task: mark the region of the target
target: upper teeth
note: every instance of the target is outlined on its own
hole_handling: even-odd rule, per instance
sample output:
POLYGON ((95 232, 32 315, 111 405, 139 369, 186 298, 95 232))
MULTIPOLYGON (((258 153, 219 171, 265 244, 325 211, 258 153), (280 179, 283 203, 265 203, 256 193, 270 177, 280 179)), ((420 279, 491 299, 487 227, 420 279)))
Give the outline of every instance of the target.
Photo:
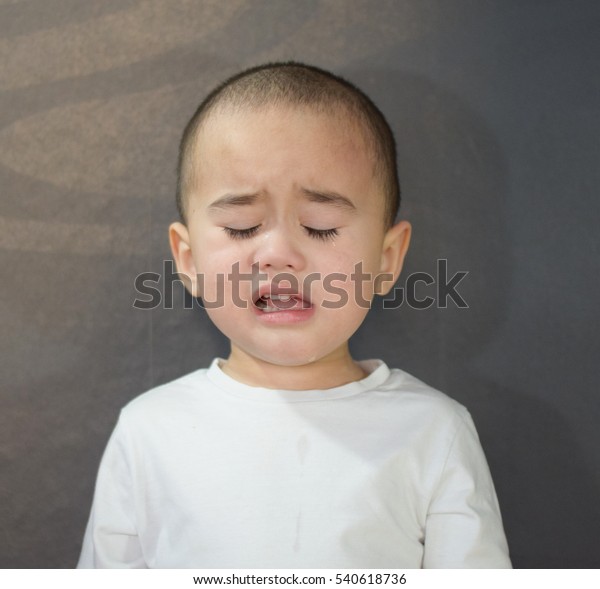
POLYGON ((285 302, 289 301, 292 297, 289 295, 280 295, 270 294, 266 294, 262 296, 264 297, 262 298, 274 300, 279 300, 285 302))

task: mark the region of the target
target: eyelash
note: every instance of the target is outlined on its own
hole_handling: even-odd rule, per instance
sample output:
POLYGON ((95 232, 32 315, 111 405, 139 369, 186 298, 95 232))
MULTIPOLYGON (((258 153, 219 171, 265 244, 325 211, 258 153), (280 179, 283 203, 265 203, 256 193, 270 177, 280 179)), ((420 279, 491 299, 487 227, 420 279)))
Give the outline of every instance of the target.
POLYGON ((235 229, 228 227, 222 227, 228 236, 234 239, 242 239, 249 238, 255 235, 258 230, 260 226, 259 225, 245 229, 235 229))
MULTIPOLYGON (((307 226, 303 226, 310 237, 325 241, 332 239, 338 235, 338 228, 322 229, 315 229, 307 226)), ((233 239, 245 239, 253 237, 261 226, 259 225, 245 229, 236 229, 228 227, 223 227, 224 230, 229 237, 233 239)))
POLYGON ((316 229, 304 226, 303 227, 311 237, 325 241, 332 239, 338 235, 338 231, 337 228, 333 228, 321 230, 316 229))

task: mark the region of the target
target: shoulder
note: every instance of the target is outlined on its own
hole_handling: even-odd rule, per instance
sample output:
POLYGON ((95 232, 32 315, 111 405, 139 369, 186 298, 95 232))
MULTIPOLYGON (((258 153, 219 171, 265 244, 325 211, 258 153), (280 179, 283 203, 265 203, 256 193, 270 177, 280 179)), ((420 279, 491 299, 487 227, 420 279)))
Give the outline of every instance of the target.
POLYGON ((373 391, 372 391, 389 410, 402 414, 409 419, 413 419, 421 423, 426 423, 433 427, 437 427, 443 424, 455 430, 472 420, 468 410, 461 404, 443 392, 431 386, 405 371, 397 368, 389 369, 388 378, 373 391))
POLYGON ((433 387, 405 371, 397 368, 391 368, 387 380, 378 388, 383 392, 388 392, 389 394, 396 395, 404 400, 426 405, 430 408, 436 408, 443 412, 456 413, 463 415, 468 413, 464 406, 443 392, 433 387))
POLYGON ((464 406, 449 396, 401 369, 391 369, 384 380, 365 394, 362 406, 356 406, 357 419, 374 426, 377 436, 403 460, 403 468, 422 484, 422 488, 431 490, 439 479, 450 454, 456 453, 460 460, 478 453, 478 441, 470 415, 464 406))
POLYGON ((206 377, 207 369, 203 368, 195 371, 171 381, 155 387, 137 396, 124 406, 121 411, 121 420, 134 420, 138 418, 151 421, 153 417, 160 418, 167 417, 172 414, 178 414, 187 412, 200 403, 211 387, 210 382, 206 377))

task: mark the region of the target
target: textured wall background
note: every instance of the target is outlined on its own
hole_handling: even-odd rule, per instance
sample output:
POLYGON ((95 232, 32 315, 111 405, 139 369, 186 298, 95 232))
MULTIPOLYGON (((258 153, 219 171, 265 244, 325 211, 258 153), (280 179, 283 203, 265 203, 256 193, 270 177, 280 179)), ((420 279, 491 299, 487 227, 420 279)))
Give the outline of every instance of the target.
POLYGON ((120 407, 137 394, 228 353, 225 343, 201 312, 182 309, 145 311, 133 309, 135 275, 160 270, 168 254, 166 226, 174 217, 174 172, 178 135, 204 93, 225 76, 265 60, 296 59, 331 68, 364 88, 387 114, 397 134, 405 216, 413 222, 415 234, 407 271, 435 271, 435 259, 447 258, 450 272, 469 270, 459 289, 471 308, 416 311, 405 306, 395 311, 375 309, 353 343, 356 357, 378 357, 410 371, 465 403, 475 416, 496 482, 516 567, 598 567, 600 519, 600 401, 598 397, 598 287, 599 83, 599 4, 594 0, 555 1, 453 0, 342 1, 0 0, 0 258, 1 264, 0 565, 4 567, 70 567, 75 564, 88 513, 98 461, 120 407))

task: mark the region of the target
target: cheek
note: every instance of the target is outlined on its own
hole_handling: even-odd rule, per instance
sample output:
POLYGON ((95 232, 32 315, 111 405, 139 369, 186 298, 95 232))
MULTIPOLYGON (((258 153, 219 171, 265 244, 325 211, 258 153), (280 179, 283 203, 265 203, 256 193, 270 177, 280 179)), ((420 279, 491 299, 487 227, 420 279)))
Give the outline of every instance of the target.
POLYGON ((197 283, 197 294, 202 300, 207 309, 222 307, 225 301, 227 294, 227 286, 226 273, 223 273, 218 265, 212 265, 208 263, 197 263, 196 266, 198 273, 196 277, 197 283))
POLYGON ((193 257, 198 273, 200 290, 205 294, 201 298, 218 299, 223 300, 225 304, 229 301, 248 296, 252 291, 251 269, 244 261, 238 248, 227 244, 228 246, 211 248, 210 250, 197 248, 201 253, 193 257))
POLYGON ((321 266, 322 279, 318 286, 320 291, 331 300, 336 300, 344 296, 340 291, 345 291, 349 304, 358 304, 362 306, 373 297, 373 284, 379 271, 380 254, 373 249, 360 251, 340 246, 340 253, 330 257, 321 266))

